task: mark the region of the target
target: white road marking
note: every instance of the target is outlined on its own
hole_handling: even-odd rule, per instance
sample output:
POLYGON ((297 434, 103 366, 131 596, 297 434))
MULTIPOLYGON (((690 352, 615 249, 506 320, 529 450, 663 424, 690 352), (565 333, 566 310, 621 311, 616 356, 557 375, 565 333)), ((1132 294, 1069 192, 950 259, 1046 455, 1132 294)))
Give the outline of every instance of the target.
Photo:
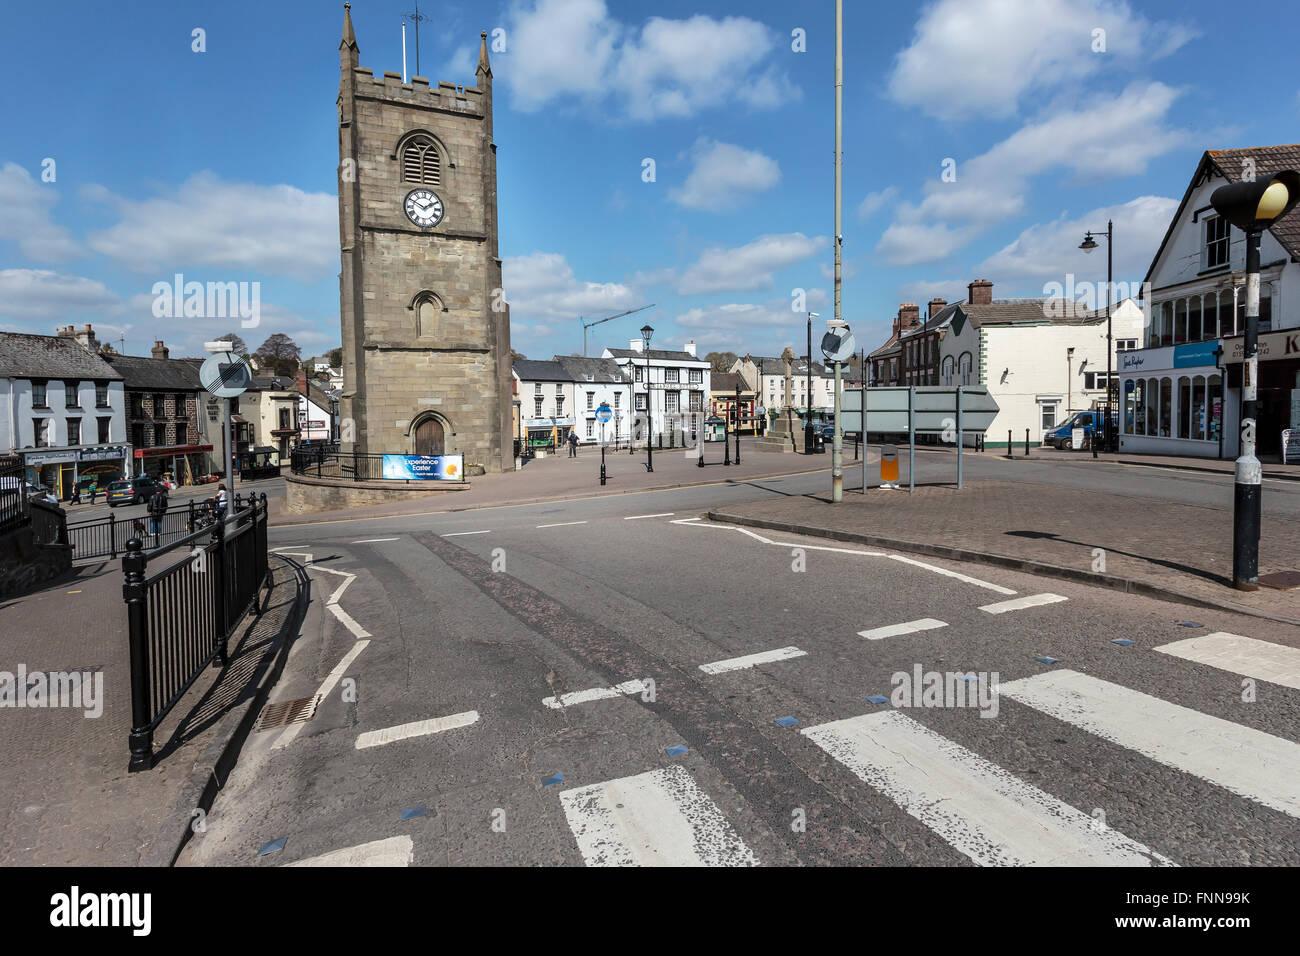
POLYGON ((1093 818, 896 711, 884 711, 810 727, 800 731, 872 787, 880 791, 962 853, 982 866, 1134 866, 1173 865, 1168 859, 1112 829, 1098 827, 1093 818))
POLYGON ((587 520, 582 520, 580 521, 576 521, 547 524, 536 526, 537 529, 550 528, 566 526, 586 524, 587 520))
POLYGON ((860 636, 869 640, 875 640, 922 631, 935 629, 948 626, 945 622, 934 619, 921 619, 912 621, 858 632, 860 636))
MULTIPOLYGON (((272 553, 276 553, 303 548, 303 546, 299 545, 286 545, 267 549, 272 553)), ((302 556, 299 554, 295 556, 302 556)))
POLYGON ((409 835, 400 835, 334 851, 285 865, 289 867, 404 867, 413 864, 413 841, 409 835))
POLYGON ((439 536, 448 537, 483 534, 487 533, 491 533, 490 530, 471 531, 451 533, 446 533, 439 536))
POLYGON ((616 698, 623 695, 642 693, 646 690, 646 685, 640 680, 631 680, 611 687, 597 688, 564 694, 558 697, 552 696, 543 699, 542 704, 551 709, 560 709, 577 704, 598 700, 616 698))
POLYGON ((983 606, 978 609, 996 615, 1022 609, 1066 601, 1067 597, 1049 593, 1041 593, 983 606))
POLYGON ((434 734, 471 725, 479 721, 479 712, 473 710, 459 714, 414 722, 360 734, 355 743, 356 750, 389 744, 397 741, 434 734))
POLYGON ((357 541, 351 542, 352 544, 375 543, 388 542, 400 540, 400 537, 384 537, 380 538, 362 539, 357 541))
POLYGON ((566 817, 587 866, 758 866, 756 857, 735 832, 715 803, 700 789, 684 766, 673 765, 637 775, 564 791, 559 795, 566 817))
POLYGON ((354 638, 359 639, 368 638, 373 636, 368 632, 345 611, 339 604, 333 603, 329 603, 326 608, 353 634, 354 638))
MULTIPOLYGON (((331 693, 348 668, 365 647, 370 643, 368 639, 357 640, 354 645, 324 680, 316 692, 318 696, 322 701, 331 693)), ((280 749, 291 743, 306 725, 305 723, 296 723, 288 726, 276 739, 271 749, 280 749)))
POLYGON ((748 668, 761 664, 768 663, 805 656, 807 652, 793 646, 782 648, 700 665, 699 669, 711 675, 748 668))
POLYGON ((997 593, 1010 595, 1017 593, 1014 589, 1011 589, 978 579, 971 576, 896 554, 888 554, 890 559, 929 570, 935 573, 991 590, 997 593))
POLYGON ((1003 594, 1011 595, 1018 593, 1014 590, 964 574, 900 555, 895 553, 777 541, 766 537, 747 528, 713 522, 707 522, 691 525, 690 522, 701 522, 701 518, 675 520, 670 524, 712 528, 728 531, 736 531, 764 544, 785 548, 800 548, 806 551, 816 551, 879 557, 884 557, 1003 594))
POLYGON ((1300 744, 1064 668, 999 685, 1001 694, 1173 768, 1209 781, 1236 794, 1300 818, 1300 744))
POLYGON ((1300 690, 1300 649, 1224 632, 1216 632, 1182 640, 1153 648, 1159 652, 1215 667, 1232 673, 1265 681, 1300 690))
POLYGON ((623 517, 623 520, 637 520, 645 518, 655 518, 672 516, 675 513, 660 513, 658 514, 653 514, 623 517))

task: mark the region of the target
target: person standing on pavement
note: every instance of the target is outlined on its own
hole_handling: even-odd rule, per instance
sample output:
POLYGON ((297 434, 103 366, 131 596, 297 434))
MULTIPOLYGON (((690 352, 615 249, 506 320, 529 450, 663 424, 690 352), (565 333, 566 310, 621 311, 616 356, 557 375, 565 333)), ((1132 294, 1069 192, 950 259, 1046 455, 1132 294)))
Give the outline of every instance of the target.
POLYGON ((579 441, 578 437, 575 431, 570 431, 567 439, 569 446, 569 457, 574 458, 578 457, 576 451, 579 441))
POLYGON ((162 532, 163 518, 169 505, 166 487, 160 483, 148 503, 148 512, 150 516, 150 533, 156 537, 160 536, 162 532))
POLYGON ((226 517, 229 498, 224 482, 219 484, 216 498, 218 514, 223 518, 226 517))

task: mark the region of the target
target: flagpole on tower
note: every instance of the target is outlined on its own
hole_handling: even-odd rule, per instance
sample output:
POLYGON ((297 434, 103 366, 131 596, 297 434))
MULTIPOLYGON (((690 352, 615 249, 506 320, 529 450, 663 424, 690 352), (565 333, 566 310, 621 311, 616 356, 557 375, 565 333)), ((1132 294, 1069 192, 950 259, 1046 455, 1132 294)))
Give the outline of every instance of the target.
POLYGON ((420 22, 431 19, 421 15, 418 6, 418 0, 416 0, 414 13, 409 13, 404 15, 405 18, 411 20, 415 25, 415 43, 416 75, 421 76, 420 59, 419 28, 420 22))
POLYGON ((404 20, 402 26, 402 81, 404 85, 408 82, 407 69, 406 34, 406 25, 404 20))

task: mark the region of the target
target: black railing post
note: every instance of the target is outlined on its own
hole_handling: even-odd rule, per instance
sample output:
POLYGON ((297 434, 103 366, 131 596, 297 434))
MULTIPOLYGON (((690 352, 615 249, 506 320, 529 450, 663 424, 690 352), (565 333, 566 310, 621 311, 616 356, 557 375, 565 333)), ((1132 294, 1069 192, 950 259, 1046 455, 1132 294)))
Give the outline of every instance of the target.
POLYGON ((212 559, 210 563, 212 586, 214 594, 214 617, 216 645, 216 654, 213 667, 223 667, 226 663, 227 639, 228 624, 227 620, 228 608, 227 594, 229 570, 226 565, 225 528, 225 515, 218 515, 212 531, 212 559))
POLYGON ((116 545, 115 522, 115 516, 110 510, 109 521, 110 551, 110 557, 116 558, 116 545))
POLYGON ((123 564, 124 574, 123 597, 127 607, 130 668, 131 666, 132 725, 129 737, 130 761, 128 768, 131 772, 149 770, 153 765, 150 688, 148 616, 147 612, 145 574, 148 560, 140 540, 132 537, 127 543, 123 564))

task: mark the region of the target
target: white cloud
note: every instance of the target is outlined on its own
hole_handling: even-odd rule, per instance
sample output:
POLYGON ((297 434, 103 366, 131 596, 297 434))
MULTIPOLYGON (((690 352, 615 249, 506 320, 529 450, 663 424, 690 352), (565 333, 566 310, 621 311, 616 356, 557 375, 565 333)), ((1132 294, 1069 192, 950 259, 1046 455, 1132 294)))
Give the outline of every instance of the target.
POLYGON ((693 165, 682 186, 669 189, 669 198, 681 206, 698 210, 719 211, 737 208, 758 193, 774 187, 781 179, 778 162, 760 152, 701 137, 690 150, 693 165))
POLYGON ((1178 206, 1177 199, 1147 195, 1120 205, 1098 208, 1077 217, 1060 217, 1048 223, 1038 223, 1024 230, 1016 239, 988 258, 976 269, 977 273, 1014 287, 1018 283, 1032 283, 1028 294, 1044 294, 1037 287, 1046 282, 1065 283, 1067 274, 1075 275, 1075 282, 1104 283, 1106 276, 1106 239, 1098 238, 1099 248, 1091 257, 1078 248, 1086 231, 1105 227, 1107 220, 1113 220, 1115 240, 1114 278, 1116 282, 1139 283, 1146 272, 1178 206))
POLYGON ((336 275, 339 255, 337 198, 333 194, 309 193, 288 185, 264 186, 226 181, 211 172, 199 172, 163 196, 142 200, 115 199, 122 218, 116 225, 89 237, 90 247, 135 271, 163 275, 186 268, 205 266, 291 277, 309 281, 336 275))
MULTIPOLYGON (((742 354, 746 352, 778 354, 786 344, 801 352, 806 333, 806 313, 792 311, 790 298, 777 298, 760 304, 734 303, 695 308, 676 316, 676 325, 701 347, 701 353, 714 346, 742 354)), ((824 289, 809 289, 807 297, 808 305, 819 308, 825 305, 828 299, 824 289)))
POLYGON ((868 193, 859 205, 857 210, 857 214, 860 221, 865 221, 894 199, 898 191, 896 186, 892 185, 882 190, 868 193))
POLYGON ((698 261, 685 270, 677 290, 680 295, 704 294, 725 291, 752 291, 770 288, 774 281, 774 273, 806 259, 828 245, 827 237, 808 237, 801 233, 765 235, 745 245, 733 248, 713 247, 705 250, 698 261))
POLYGON ((24 167, 9 161, 0 170, 0 236, 0 240, 16 240, 22 255, 28 259, 44 262, 64 262, 76 254, 77 246, 64 228, 54 223, 51 217, 52 208, 59 198, 55 186, 35 180, 24 167))
POLYGON ((444 75, 456 78, 463 83, 467 82, 464 78, 476 76, 478 61, 478 47, 471 45, 465 45, 457 48, 455 52, 446 65, 444 75))
POLYGON ((900 301, 910 301, 922 304, 923 311, 931 298, 942 298, 948 303, 965 300, 968 292, 968 279, 945 279, 939 280, 910 282, 899 287, 900 301))
POLYGON ((876 249, 891 265, 906 266, 943 260, 995 225, 1023 212, 1032 177, 1060 169, 1077 183, 1141 174, 1154 158, 1196 138, 1193 132, 1170 128, 1165 119, 1179 92, 1159 82, 1134 83, 1117 95, 1099 95, 1086 104, 1028 123, 981 155, 957 164, 955 182, 942 182, 936 174, 927 182, 920 202, 899 204, 876 249))
MULTIPOLYGON (((304 356, 316 355, 340 345, 341 331, 337 314, 312 319, 291 308, 267 302, 260 302, 258 326, 243 328, 240 318, 158 318, 153 315, 154 296, 150 293, 139 293, 130 297, 122 311, 123 325, 103 328, 120 329, 125 336, 127 354, 146 355, 153 340, 166 342, 172 357, 205 356, 203 344, 231 331, 243 339, 251 351, 257 349, 271 334, 284 333, 300 347, 304 356)), ((116 335, 100 335, 101 340, 112 339, 116 348, 116 335)), ((100 333, 101 323, 95 322, 96 331, 100 333)))
POLYGON ((122 304, 119 298, 98 281, 70 274, 46 270, 20 269, 0 269, 0 317, 19 320, 36 320, 63 321, 85 316, 95 317, 104 312, 112 313, 120 310, 122 304))
POLYGON ((579 280, 562 253, 534 253, 524 256, 506 258, 503 262, 503 283, 506 297, 511 309, 512 329, 518 320, 522 329, 529 322, 545 319, 575 319, 581 316, 597 316, 604 312, 615 312, 637 306, 637 293, 627 285, 610 282, 603 283, 579 280))
POLYGON ((1171 54, 1197 35, 1190 27, 1162 21, 1154 23, 1134 12, 1125 0, 1035 0, 1031 3, 1008 0, 939 0, 920 15, 911 44, 897 54, 888 83, 889 94, 895 100, 942 119, 1013 116, 1026 95, 1054 87, 1069 88, 1104 70, 1141 68, 1153 60, 1171 54), (1098 30, 1104 30, 1105 52, 1094 51, 1098 30))
POLYGON ((777 32, 747 17, 713 18, 702 14, 679 20, 652 17, 638 30, 611 17, 603 0, 535 0, 530 4, 516 3, 508 17, 509 54, 500 58, 500 74, 512 92, 512 105, 523 111, 535 111, 557 100, 576 98, 592 103, 615 99, 620 117, 640 121, 669 117, 689 117, 705 109, 738 103, 754 108, 772 107, 799 98, 800 92, 774 64, 764 64, 779 44, 777 32))

